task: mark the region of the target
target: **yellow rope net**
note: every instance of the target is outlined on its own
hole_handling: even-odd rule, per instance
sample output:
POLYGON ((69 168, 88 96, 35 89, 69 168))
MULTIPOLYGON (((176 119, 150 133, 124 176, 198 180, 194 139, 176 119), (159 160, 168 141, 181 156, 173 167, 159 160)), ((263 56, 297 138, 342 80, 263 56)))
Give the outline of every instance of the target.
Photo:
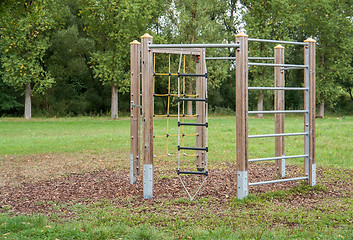
MULTIPOLYGON (((155 135, 154 138, 166 138, 166 149, 164 155, 158 155, 158 157, 173 156, 177 156, 177 153, 172 154, 169 150, 168 146, 169 142, 169 137, 178 137, 178 134, 169 134, 169 130, 170 120, 168 120, 172 117, 178 117, 178 114, 170 114, 171 97, 178 97, 178 94, 171 93, 171 76, 178 76, 178 73, 171 73, 171 54, 168 54, 168 73, 156 73, 156 58, 154 53, 153 56, 153 97, 167 97, 167 110, 166 114, 159 114, 161 115, 154 114, 154 117, 167 117, 166 134, 164 135, 155 135), (155 88, 156 76, 168 76, 168 92, 163 94, 155 92, 155 88)), ((186 97, 197 97, 197 94, 186 94, 186 84, 185 77, 186 76, 182 77, 183 82, 182 87, 182 95, 186 97)), ((184 122, 184 117, 196 117, 196 115, 189 115, 185 114, 185 101, 182 104, 182 117, 183 115, 182 122, 184 122)), ((195 136, 198 134, 184 134, 184 128, 182 125, 182 147, 184 144, 184 137, 195 136)), ((184 54, 183 59, 183 74, 186 70, 186 60, 184 54)), ((195 155, 187 155, 190 156, 197 156, 195 155)))

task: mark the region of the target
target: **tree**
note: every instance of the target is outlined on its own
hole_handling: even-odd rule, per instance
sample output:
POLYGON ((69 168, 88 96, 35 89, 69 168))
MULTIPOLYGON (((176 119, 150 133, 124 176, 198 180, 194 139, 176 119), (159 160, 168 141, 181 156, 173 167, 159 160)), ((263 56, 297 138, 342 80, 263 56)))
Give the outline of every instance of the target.
MULTIPOLYGON (((283 40, 289 40, 294 29, 299 20, 299 15, 294 11, 295 7, 293 1, 283 0, 260 1, 252 0, 245 0, 241 2, 246 8, 244 16, 245 26, 248 35, 252 38, 283 40)), ((249 81, 252 86, 269 86, 273 85, 273 68, 257 67, 251 67, 249 70, 249 81)), ((252 56, 273 57, 273 45, 260 42, 261 43, 251 43, 249 46, 249 54, 252 56)), ((259 112, 263 110, 265 91, 263 90, 258 92, 257 99, 257 108, 259 112)), ((263 117, 263 114, 258 114, 258 117, 263 117)), ((286 51, 287 53, 288 46, 287 47, 286 51)))
MULTIPOLYGON (((19 103, 16 98, 16 93, 12 87, 6 84, 2 81, 1 74, 0 75, 0 116, 7 114, 12 114, 16 112, 21 106, 22 108, 22 104, 19 103)), ((0 63, 0 74, 3 70, 0 63)))
POLYGON ((158 2, 157 0, 148 1, 141 1, 137 0, 131 1, 101 0, 90 0, 86 1, 80 0, 81 6, 80 14, 85 24, 84 31, 87 31, 90 37, 95 40, 97 50, 91 54, 91 60, 94 76, 105 84, 111 85, 112 102, 111 105, 111 119, 118 119, 118 92, 122 93, 129 90, 129 50, 130 52, 129 44, 133 39, 137 39, 148 29, 150 24, 156 22, 162 1, 158 2))
POLYGON ((303 21, 300 28, 304 38, 312 36, 317 39, 317 90, 317 101, 320 105, 320 116, 324 117, 324 109, 325 103, 333 106, 341 91, 337 82, 343 83, 349 81, 349 72, 351 72, 352 46, 352 21, 351 17, 353 12, 353 1, 336 0, 314 1, 307 0, 298 4, 298 8, 303 9, 302 14, 303 21))
MULTIPOLYGON (((158 32, 163 36, 161 38, 169 43, 216 43, 227 42, 226 32, 222 22, 227 14, 227 6, 222 1, 212 0, 199 1, 195 0, 188 0, 178 1, 176 0, 171 2, 161 20, 160 29, 158 32)), ((221 102, 221 95, 217 94, 217 91, 222 83, 228 75, 230 66, 218 61, 207 62, 207 67, 209 74, 209 92, 211 99, 213 94, 219 98, 212 99, 221 102)), ((209 56, 230 55, 230 50, 224 49, 207 49, 207 55, 209 56)), ((187 93, 192 95, 192 91, 195 87, 192 81, 188 81, 186 88, 187 93)), ((189 72, 194 71, 195 66, 194 61, 189 61, 185 71, 189 72)), ((191 115, 192 113, 192 103, 190 100, 187 104, 187 113, 191 115)), ((230 41, 234 41, 234 35, 232 40, 230 41)))
MULTIPOLYGON (((46 91, 47 111, 50 103, 57 113, 62 113, 69 112, 75 114, 82 114, 93 110, 90 105, 90 99, 85 97, 85 93, 93 88, 93 75, 88 63, 89 61, 89 52, 94 50, 94 41, 83 36, 80 36, 77 25, 74 24, 53 34, 51 41, 51 45, 49 49, 48 59, 46 61, 47 68, 51 75, 55 78, 56 82, 51 90, 46 91)), ((95 105, 102 107, 101 101, 96 99, 95 105)))
POLYGON ((56 4, 42 0, 33 1, 31 0, 22 0, 14 4, 10 1, 4 1, 0 3, 0 10, 1 14, 0 23, 0 36, 1 40, 0 51, 2 52, 1 61, 4 70, 2 74, 3 81, 8 84, 17 88, 25 88, 25 119, 31 119, 31 97, 32 91, 38 93, 42 93, 53 84, 54 80, 47 71, 43 59, 45 53, 49 46, 49 39, 48 34, 56 22, 57 12, 56 4))

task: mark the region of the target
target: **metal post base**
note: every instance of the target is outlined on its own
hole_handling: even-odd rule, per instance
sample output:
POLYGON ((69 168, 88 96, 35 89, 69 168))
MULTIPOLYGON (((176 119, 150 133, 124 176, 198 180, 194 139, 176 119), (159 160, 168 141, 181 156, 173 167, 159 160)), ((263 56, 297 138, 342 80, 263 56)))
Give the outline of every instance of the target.
POLYGON ((135 181, 134 168, 134 161, 133 154, 131 154, 130 157, 130 184, 134 184, 136 180, 135 181))
POLYGON ((149 199, 153 198, 153 165, 151 164, 144 164, 143 167, 143 187, 144 199, 149 199))
POLYGON ((304 161, 305 173, 308 177, 309 175, 309 157, 305 157, 304 161))
POLYGON ((310 186, 315 186, 316 184, 316 164, 312 164, 312 167, 311 176, 312 174, 311 179, 310 186))
POLYGON ((285 167, 285 159, 281 159, 281 177, 284 178, 286 174, 285 167))
POLYGON ((237 174, 237 189, 238 187, 237 195, 238 199, 242 199, 246 197, 248 194, 248 172, 246 171, 238 171, 237 174))

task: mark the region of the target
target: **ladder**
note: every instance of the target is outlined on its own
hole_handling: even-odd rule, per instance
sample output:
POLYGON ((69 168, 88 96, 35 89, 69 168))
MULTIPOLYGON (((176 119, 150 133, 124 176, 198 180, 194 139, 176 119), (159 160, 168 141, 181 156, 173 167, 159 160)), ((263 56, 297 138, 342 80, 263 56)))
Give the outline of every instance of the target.
MULTIPOLYGON (((178 74, 178 101, 177 99, 178 107, 178 159, 177 174, 182 184, 190 199, 193 200, 200 190, 204 184, 208 176, 208 112, 208 103, 207 82, 208 74, 207 76, 206 64, 205 60, 200 64, 204 64, 204 69, 205 73, 180 73, 181 61, 183 54, 181 52, 178 74), (192 147, 190 146, 181 146, 181 137, 183 133, 181 134, 181 126, 196 126, 197 131, 203 131, 205 135, 205 143, 202 138, 201 146, 192 147), (201 167, 197 166, 197 171, 188 171, 180 169, 181 151, 186 151, 190 150, 200 153, 196 155, 205 154, 204 158, 205 162, 201 167), (196 104, 200 104, 201 113, 195 117, 199 118, 202 113, 204 116, 204 122, 189 123, 181 122, 181 103, 188 101, 196 102, 196 104), (204 81, 200 81, 200 89, 204 91, 201 95, 196 94, 196 97, 186 97, 181 95, 180 79, 184 77, 198 77, 204 81), (186 187, 180 175, 201 175, 205 176, 203 182, 192 197, 190 193, 186 187)), ((198 132, 195 134, 198 135, 198 132)))

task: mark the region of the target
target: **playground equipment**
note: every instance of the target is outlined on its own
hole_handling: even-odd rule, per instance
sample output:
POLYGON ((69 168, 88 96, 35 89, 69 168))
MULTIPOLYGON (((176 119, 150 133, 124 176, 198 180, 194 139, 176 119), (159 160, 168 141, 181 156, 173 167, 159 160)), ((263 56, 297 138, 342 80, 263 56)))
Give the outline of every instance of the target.
MULTIPOLYGON (((143 148, 143 174, 144 198, 153 198, 153 132, 154 98, 157 94, 154 91, 155 62, 154 55, 156 53, 180 55, 178 74, 178 94, 170 94, 170 56, 169 59, 169 73, 163 75, 169 76, 168 92, 168 105, 172 96, 178 98, 178 166, 177 173, 190 198, 193 199, 202 186, 208 175, 208 138, 207 134, 208 124, 207 76, 206 60, 236 60, 236 139, 237 197, 241 199, 248 195, 248 187, 258 185, 290 181, 307 180, 312 187, 316 184, 315 139, 315 40, 310 38, 302 42, 296 42, 248 38, 247 34, 239 33, 236 37, 236 43, 226 44, 153 44, 153 37, 145 33, 141 38, 141 44, 135 40, 131 44, 131 141, 130 168, 131 184, 135 183, 135 176, 140 174, 140 111, 142 107, 143 148), (304 65, 284 64, 284 47, 278 44, 274 49, 274 58, 258 57, 248 57, 248 42, 261 42, 283 44, 300 45, 304 46, 304 65), (248 162, 275 161, 280 179, 262 182, 248 183, 248 162), (274 90, 275 96, 275 103, 274 110, 268 111, 248 111, 248 90, 274 90), (261 114, 275 114, 275 133, 262 135, 248 135, 248 114, 261 114), (248 87, 248 66, 274 67, 275 87, 248 87), (248 159, 248 139, 275 137, 275 156, 267 158, 248 159), (304 132, 296 133, 284 133, 284 117, 285 113, 304 113, 304 132), (290 136, 299 136, 304 135, 304 155, 285 156, 284 138, 290 136), (293 158, 304 158, 305 176, 293 178, 285 178, 285 160, 293 158), (284 99, 285 91, 304 91, 304 110, 285 110, 284 99), (285 87, 284 78, 285 70, 304 69, 304 87, 285 87), (193 196, 189 194, 179 174, 196 174, 205 176, 204 181, 193 196), (196 150, 196 171, 183 171, 179 169, 180 152, 186 150, 196 150), (181 133, 180 128, 187 125, 196 126, 196 147, 185 147, 180 144, 181 133), (224 57, 206 57, 206 48, 236 48, 236 58, 224 57), (181 118, 186 116, 184 112, 184 101, 196 101, 196 123, 182 123, 181 118), (192 74, 181 72, 182 55, 193 55, 197 57, 196 72, 192 74), (180 82, 183 77, 196 77, 196 95, 190 95, 181 92, 180 82), (256 63, 248 62, 248 59, 255 59, 266 60, 273 59, 275 63, 256 63), (140 70, 141 68, 142 96, 142 105, 140 105, 140 70), (181 105, 183 110, 181 115, 181 105)), ((167 117, 170 117, 168 108, 167 117)), ((168 142, 168 131, 166 137, 168 142)))

